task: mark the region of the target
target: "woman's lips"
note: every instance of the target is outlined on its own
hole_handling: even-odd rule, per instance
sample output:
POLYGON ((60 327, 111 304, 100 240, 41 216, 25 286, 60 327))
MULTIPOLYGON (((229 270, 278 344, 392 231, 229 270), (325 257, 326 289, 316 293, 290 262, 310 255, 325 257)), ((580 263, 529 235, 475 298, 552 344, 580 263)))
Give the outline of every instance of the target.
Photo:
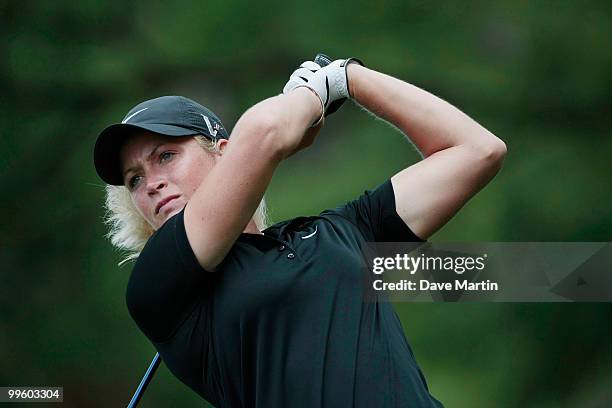
POLYGON ((179 195, 173 195, 168 197, 167 197, 158 202, 157 206, 156 204, 155 212, 156 216, 160 212, 161 208, 169 202, 181 196, 179 195))

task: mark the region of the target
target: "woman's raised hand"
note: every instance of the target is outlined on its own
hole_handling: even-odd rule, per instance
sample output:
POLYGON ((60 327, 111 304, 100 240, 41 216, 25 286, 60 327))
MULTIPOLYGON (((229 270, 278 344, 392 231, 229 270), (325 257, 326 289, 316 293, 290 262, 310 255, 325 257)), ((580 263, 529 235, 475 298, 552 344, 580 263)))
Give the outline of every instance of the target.
MULTIPOLYGON (((313 61, 306 61, 299 66, 291 75, 283 90, 284 95, 285 94, 299 87, 307 87, 313 91, 319 98, 323 107, 324 117, 337 111, 345 100, 350 97, 349 86, 346 69, 349 64, 354 62, 363 65, 361 61, 355 58, 349 58, 347 59, 338 59, 322 67, 321 65, 313 61)), ((323 64, 331 60, 329 57, 319 54, 317 61, 323 64)), ((318 124, 322 118, 314 124, 318 124)))

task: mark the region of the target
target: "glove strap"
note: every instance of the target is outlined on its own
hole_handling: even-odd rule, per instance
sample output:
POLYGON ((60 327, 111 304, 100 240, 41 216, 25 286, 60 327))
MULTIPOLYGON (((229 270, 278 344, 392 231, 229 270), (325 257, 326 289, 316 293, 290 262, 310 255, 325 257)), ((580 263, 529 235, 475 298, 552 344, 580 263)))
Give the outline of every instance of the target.
POLYGON ((309 127, 314 127, 318 126, 322 121, 324 117, 325 113, 324 104, 321 98, 317 92, 312 88, 309 86, 305 84, 301 85, 299 85, 295 88, 293 88, 296 89, 300 87, 304 87, 308 89, 318 97, 316 98, 320 101, 321 107, 321 114, 319 118, 309 127))
POLYGON ((350 87, 349 83, 348 78, 347 68, 350 63, 356 63, 360 65, 365 67, 364 63, 359 59, 354 57, 351 57, 346 59, 342 65, 343 67, 344 65, 345 72, 345 76, 347 85, 347 89, 348 97, 351 98, 350 87))

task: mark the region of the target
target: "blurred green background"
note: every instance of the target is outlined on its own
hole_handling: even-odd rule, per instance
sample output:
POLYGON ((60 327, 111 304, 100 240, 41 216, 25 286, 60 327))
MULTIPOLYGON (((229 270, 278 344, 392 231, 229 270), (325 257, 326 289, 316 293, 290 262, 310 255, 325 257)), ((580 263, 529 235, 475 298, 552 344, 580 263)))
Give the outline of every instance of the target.
MULTIPOLYGON (((371 68, 402 78, 451 102, 507 142, 506 164, 497 177, 430 240, 440 241, 609 241, 612 228, 611 138, 612 62, 610 47, 610 1, 567 2, 475 1, 446 4, 418 1, 335 2, 214 2, 129 2, 72 1, 0 2, 0 178, 2 185, 0 241, 0 385, 64 386, 65 406, 109 407, 126 405, 155 351, 128 316, 123 296, 131 266, 116 267, 122 256, 104 239, 103 186, 92 166, 92 148, 97 133, 108 124, 120 121, 127 110, 142 100, 166 94, 186 95, 213 109, 230 129, 243 111, 261 99, 279 93, 294 67, 320 50, 336 57, 359 56, 371 68)), ((612 309, 611 304, 402 304, 395 306, 434 395, 449 407, 611 407, 612 403, 612 309)), ((421 158, 409 142, 391 127, 348 104, 330 119, 314 145, 280 165, 267 195, 274 222, 298 215, 314 214, 355 197, 421 158)), ((162 365, 140 405, 145 407, 206 405, 162 365)))

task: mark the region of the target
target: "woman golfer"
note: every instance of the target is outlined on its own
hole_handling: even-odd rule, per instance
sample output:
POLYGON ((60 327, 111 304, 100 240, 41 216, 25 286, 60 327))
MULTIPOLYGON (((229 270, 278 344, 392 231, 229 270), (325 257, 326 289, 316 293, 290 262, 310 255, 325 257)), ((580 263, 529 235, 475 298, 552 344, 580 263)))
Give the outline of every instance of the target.
MULTIPOLYGON (((358 60, 347 58, 322 67, 313 62, 305 62, 291 76, 282 94, 259 102, 241 115, 230 136, 215 113, 189 99, 172 95, 146 101, 133 108, 120 124, 109 126, 98 136, 94 157, 98 174, 107 184, 112 243, 132 251, 137 260, 128 283, 126 299, 131 316, 159 352, 171 373, 209 402, 221 407, 442 407, 429 391, 390 302, 364 302, 361 275, 363 243, 375 241, 423 241, 442 226, 498 172, 507 149, 502 141, 450 104, 415 86, 362 66, 358 60), (424 158, 356 199, 315 216, 302 216, 265 227, 263 195, 279 163, 312 143, 322 125, 325 114, 335 110, 344 98, 350 98, 401 129, 419 149, 424 158)), ((317 191, 311 187, 305 189, 304 200, 317 191)))

